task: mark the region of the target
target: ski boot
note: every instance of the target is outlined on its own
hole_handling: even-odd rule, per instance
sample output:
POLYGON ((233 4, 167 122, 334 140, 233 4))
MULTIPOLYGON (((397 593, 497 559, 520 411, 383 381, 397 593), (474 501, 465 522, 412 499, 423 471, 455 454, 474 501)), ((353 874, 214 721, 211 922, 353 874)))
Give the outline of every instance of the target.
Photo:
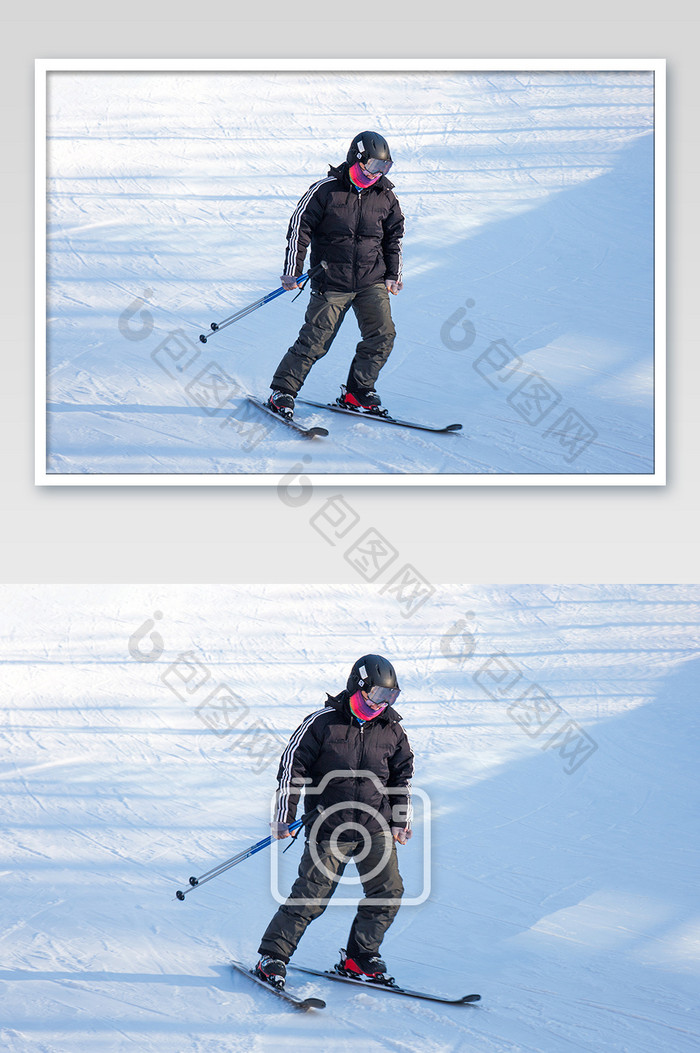
POLYGON ((342 384, 340 397, 336 400, 338 405, 347 408, 376 415, 387 415, 387 411, 381 408, 381 400, 375 389, 361 389, 351 392, 342 384))
POLYGON ((386 976, 386 964, 378 954, 356 953, 349 955, 345 949, 340 949, 341 960, 334 970, 340 975, 373 983, 383 984, 389 986, 394 984, 393 978, 386 976))
POLYGON ((255 975, 278 988, 283 988, 285 983, 286 971, 286 964, 281 960, 268 955, 264 955, 257 964, 255 970, 255 975))
POLYGON ((267 404, 273 411, 288 419, 293 419, 295 403, 294 397, 286 391, 277 390, 273 390, 267 404))

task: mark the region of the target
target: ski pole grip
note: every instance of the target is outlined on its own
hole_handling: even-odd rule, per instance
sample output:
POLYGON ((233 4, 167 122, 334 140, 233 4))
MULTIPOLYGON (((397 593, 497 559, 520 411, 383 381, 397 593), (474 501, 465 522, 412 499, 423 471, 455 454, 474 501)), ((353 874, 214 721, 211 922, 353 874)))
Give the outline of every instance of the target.
POLYGON ((323 271, 327 270, 328 266, 327 262, 323 259, 320 263, 309 269, 308 273, 308 277, 312 277, 316 275, 319 271, 323 271))

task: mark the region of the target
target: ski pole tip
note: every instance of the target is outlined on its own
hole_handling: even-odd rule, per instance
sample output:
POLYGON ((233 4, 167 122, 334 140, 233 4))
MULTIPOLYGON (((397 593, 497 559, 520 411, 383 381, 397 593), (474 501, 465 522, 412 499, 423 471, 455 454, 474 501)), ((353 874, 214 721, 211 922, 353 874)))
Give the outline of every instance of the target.
POLYGON ((185 897, 185 893, 181 890, 177 890, 176 893, 177 900, 184 901, 185 897))
POLYGON ((207 340, 207 338, 205 335, 201 334, 200 333, 199 339, 202 343, 206 344, 207 340))

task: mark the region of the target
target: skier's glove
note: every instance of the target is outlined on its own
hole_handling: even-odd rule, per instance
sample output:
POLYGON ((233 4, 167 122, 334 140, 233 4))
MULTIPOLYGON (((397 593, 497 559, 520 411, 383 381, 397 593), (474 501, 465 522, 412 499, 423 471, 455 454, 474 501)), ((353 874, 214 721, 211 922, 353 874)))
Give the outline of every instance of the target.
POLYGON ((290 275, 283 275, 280 279, 283 287, 286 291, 290 291, 299 287, 296 276, 290 275))
POLYGON ((395 841, 397 841, 404 846, 412 836, 412 830, 409 828, 392 828, 392 833, 395 841))
POLYGON ((272 822, 271 821, 270 826, 273 839, 283 839, 290 836, 289 825, 284 823, 272 822))
POLYGON ((403 282, 394 280, 385 280, 385 284, 387 289, 392 295, 396 295, 402 290, 403 286, 403 282))

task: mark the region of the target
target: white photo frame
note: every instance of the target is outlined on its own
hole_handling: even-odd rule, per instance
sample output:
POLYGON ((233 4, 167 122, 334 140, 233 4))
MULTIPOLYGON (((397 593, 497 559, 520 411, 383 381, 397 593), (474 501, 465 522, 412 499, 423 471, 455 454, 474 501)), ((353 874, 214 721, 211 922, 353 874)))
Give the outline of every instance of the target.
MULTIPOLYGON (((296 59, 175 60, 109 59, 90 60, 76 59, 41 59, 36 62, 36 370, 35 484, 40 485, 258 485, 277 485, 293 470, 305 473, 324 485, 342 486, 351 485, 525 485, 596 485, 664 485, 666 480, 665 337, 665 61, 661 59, 522 60, 410 59, 344 59, 340 60, 296 59), (342 453, 326 469, 325 452, 321 455, 318 443, 328 440, 316 440, 312 443, 286 441, 290 436, 284 435, 284 455, 277 460, 264 456, 236 461, 234 470, 226 471, 226 463, 218 463, 215 451, 203 469, 200 464, 195 471, 187 470, 191 459, 186 451, 179 463, 176 447, 168 451, 168 428, 162 427, 162 471, 155 457, 145 470, 129 471, 129 459, 125 456, 119 470, 102 470, 86 451, 82 462, 79 457, 68 457, 63 449, 52 447, 52 430, 47 428, 47 397, 52 395, 47 380, 47 322, 49 302, 47 294, 54 280, 55 262, 51 248, 47 249, 46 213, 47 205, 46 177, 52 175, 52 159, 47 150, 48 117, 47 87, 53 74, 116 74, 123 76, 148 73, 153 76, 204 74, 259 75, 266 72, 297 77, 311 73, 325 73, 375 76, 379 74, 397 79, 414 74, 429 74, 439 78, 456 74, 473 76, 503 74, 587 73, 646 73, 653 79, 653 127, 644 134, 653 136, 653 228, 645 232, 653 246, 653 260, 647 261, 653 277, 653 321, 646 336, 653 341, 653 360, 628 364, 628 376, 617 378, 611 388, 599 384, 601 403, 605 402, 615 384, 618 395, 623 386, 641 399, 651 399, 650 430, 644 434, 645 454, 637 458, 643 465, 643 470, 634 470, 635 450, 625 451, 624 470, 616 470, 615 457, 609 456, 610 470, 586 470, 579 463, 572 470, 563 456, 556 470, 537 471, 536 456, 530 456, 530 466, 525 470, 496 466, 476 457, 470 468, 469 442, 474 446, 474 437, 482 438, 478 423, 463 422, 470 437, 450 435, 441 437, 440 454, 430 454, 436 464, 441 455, 444 469, 411 471, 411 450, 400 458, 395 455, 399 445, 402 451, 419 432, 402 434, 401 440, 394 434, 391 459, 400 462, 389 471, 384 470, 379 457, 379 469, 374 468, 368 459, 368 471, 357 471, 367 450, 380 448, 382 441, 378 433, 382 425, 364 423, 362 427, 373 430, 360 455, 348 454, 347 470, 342 470, 342 453), (460 471, 450 470, 455 463, 461 464, 460 471), (449 447, 450 441, 461 445, 449 447), (454 454, 459 451, 462 461, 454 454)), ((517 406, 512 393, 521 389, 499 387, 503 383, 497 371, 494 389, 511 416, 500 420, 486 411, 491 427, 490 437, 505 441, 511 432, 515 435, 518 427, 522 427, 523 405, 517 406)), ((580 418, 585 418, 557 387, 558 381, 552 383, 536 365, 520 384, 526 384, 528 377, 540 377, 552 391, 558 392, 561 403, 558 410, 547 411, 548 419, 541 418, 542 428, 525 419, 526 424, 537 429, 532 434, 546 435, 548 429, 551 443, 561 442, 566 432, 566 417, 557 433, 557 413, 569 409, 580 418)), ((130 302, 136 305, 141 291, 149 288, 148 275, 146 271, 137 276, 129 275, 124 279, 120 309, 126 312, 130 302)), ((428 344, 427 357, 441 353, 439 331, 434 318, 426 318, 426 336, 419 336, 411 353, 418 356, 422 345, 428 344)), ((92 404, 93 418, 112 419, 123 413, 124 405, 118 401, 92 404)), ((279 245, 275 259, 267 264, 267 272, 274 277, 282 255, 286 222, 279 219, 276 227, 279 245)), ((299 195, 285 186, 280 192, 276 206, 290 214, 299 195)), ((100 149, 90 127, 84 126, 80 146, 84 156, 100 149)), ((597 434, 589 442, 600 446, 601 455, 596 463, 602 469, 607 464, 605 452, 606 437, 602 429, 588 425, 597 434)), ((346 418, 321 411, 323 418, 315 417, 313 423, 327 425, 332 435, 336 424, 346 427, 346 418)), ((455 307, 464 312, 463 304, 470 304, 471 293, 467 283, 456 290, 452 300, 455 307)), ((138 430, 126 426, 125 433, 134 451, 134 462, 140 457, 138 430)), ((308 185, 317 176, 316 172, 296 171, 293 187, 308 185)), ((110 379, 107 372, 91 376, 95 390, 109 390, 110 379)), ((78 400, 71 406, 69 398, 63 405, 61 421, 71 413, 80 415, 83 404, 78 400)), ((107 431, 104 439, 106 448, 120 449, 120 434, 107 431)), ((288 317, 286 331, 291 340, 294 336, 293 328, 301 319, 301 311, 288 317)), ((119 312, 113 303, 107 310, 113 312, 108 324, 118 333, 119 312)), ((233 306, 222 304, 222 315, 246 304, 246 297, 241 294, 233 306)), ((411 406, 410 395, 404 393, 403 404, 394 412, 400 417, 411 416, 403 406, 411 406)), ((79 312, 67 321, 72 334, 81 332, 79 312)), ((221 419, 214 424, 200 404, 199 417, 221 432, 221 419)), ((609 360, 601 362, 598 379, 614 366, 614 353, 609 360)), ((482 341, 490 347, 498 343, 494 329, 484 335, 482 341)), ((621 421, 621 434, 635 432, 635 421, 621 421)), ((119 356, 106 350, 103 362, 119 364, 119 356)), ((199 327, 203 332, 210 310, 203 305, 199 327)), ((487 388, 491 381, 483 381, 483 397, 493 399, 493 391, 487 388)), ((430 414, 419 404, 413 415, 426 419, 430 414)), ((257 286, 262 294, 268 291, 262 273, 257 286)), ((589 362, 596 362, 596 347, 589 345, 589 362)), ((143 307, 151 315, 155 307, 144 298, 143 307)), ((529 463, 527 454, 517 462, 521 467, 529 463)), ((196 421, 198 415, 189 408, 189 421, 196 421)), ((473 364, 469 380, 478 382, 473 364)), ((518 209, 525 206, 520 199, 515 204, 518 209)), ((115 197, 118 201, 120 191, 117 185, 115 197)), ((194 332, 191 318, 186 320, 194 332)), ((495 325, 498 320, 492 316, 490 321, 495 325)), ((282 429, 274 420, 272 427, 282 429)), ((91 338, 88 332, 85 336, 88 344, 91 338)), ((241 123, 246 116, 241 109, 241 123)), ((525 387, 523 397, 530 397, 525 387)), ((414 340, 416 333, 406 335, 414 340)), ((396 187, 401 199, 401 186, 396 187)), ((109 456, 103 462, 109 466, 109 456)), ((632 289, 630 299, 637 293, 632 289)), ((73 255, 74 262, 80 253, 73 255)), ((90 447, 86 438, 86 450, 90 447)))

